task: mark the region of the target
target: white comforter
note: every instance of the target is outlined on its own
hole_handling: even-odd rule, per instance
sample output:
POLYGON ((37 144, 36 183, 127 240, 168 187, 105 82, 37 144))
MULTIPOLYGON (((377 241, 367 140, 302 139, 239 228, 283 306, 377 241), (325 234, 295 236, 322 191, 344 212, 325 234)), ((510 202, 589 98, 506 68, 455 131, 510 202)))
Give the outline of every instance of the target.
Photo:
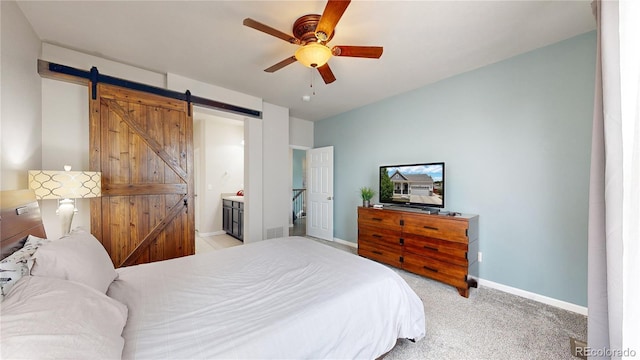
POLYGON ((423 303, 401 277, 383 265, 301 237, 268 240, 209 253, 160 262, 118 269, 119 279, 112 283, 108 295, 124 303, 129 308, 129 316, 123 334, 125 341, 123 359, 188 359, 219 358, 232 359, 259 358, 298 359, 309 358, 374 359, 390 350, 398 338, 422 339, 425 334, 423 303))

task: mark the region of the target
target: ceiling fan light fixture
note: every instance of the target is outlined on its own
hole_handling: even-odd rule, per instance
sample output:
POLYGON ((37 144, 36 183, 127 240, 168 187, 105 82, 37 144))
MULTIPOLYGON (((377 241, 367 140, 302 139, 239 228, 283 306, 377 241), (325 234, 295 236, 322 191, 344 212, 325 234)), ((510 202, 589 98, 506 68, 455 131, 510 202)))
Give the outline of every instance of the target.
POLYGON ((331 50, 326 46, 315 42, 299 47, 295 54, 295 58, 301 63, 305 66, 311 68, 316 68, 322 66, 328 62, 332 55, 331 50))

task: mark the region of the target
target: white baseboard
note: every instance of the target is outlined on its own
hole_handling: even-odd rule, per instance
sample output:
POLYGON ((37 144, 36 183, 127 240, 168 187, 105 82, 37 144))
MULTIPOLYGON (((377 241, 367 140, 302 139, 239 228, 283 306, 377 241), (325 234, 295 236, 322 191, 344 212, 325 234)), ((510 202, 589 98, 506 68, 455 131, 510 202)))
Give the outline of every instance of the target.
MULTIPOLYGON (((535 301, 556 307, 565 310, 577 313, 586 316, 588 315, 588 307, 582 306, 556 299, 520 289, 483 279, 479 278, 477 280, 480 285, 498 290, 535 301)), ((352 242, 333 237, 333 241, 338 243, 357 248, 357 243, 352 242)))
POLYGON ((588 314, 588 308, 586 307, 563 301, 527 291, 501 284, 483 279, 477 279, 479 284, 480 285, 484 286, 522 297, 542 303, 587 316, 588 314))
POLYGON ((357 249, 357 243, 352 242, 337 238, 334 237, 333 240, 335 242, 352 247, 357 249))

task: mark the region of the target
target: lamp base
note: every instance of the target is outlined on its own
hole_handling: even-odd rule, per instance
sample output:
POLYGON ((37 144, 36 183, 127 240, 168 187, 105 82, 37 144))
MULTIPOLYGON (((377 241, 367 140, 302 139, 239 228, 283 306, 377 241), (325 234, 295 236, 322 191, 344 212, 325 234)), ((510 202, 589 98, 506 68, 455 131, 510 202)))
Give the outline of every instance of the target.
POLYGON ((74 214, 77 210, 76 211, 74 200, 68 199, 64 199, 59 201, 59 206, 57 212, 60 217, 61 221, 61 225, 62 235, 65 235, 70 233, 71 224, 73 219, 74 214))

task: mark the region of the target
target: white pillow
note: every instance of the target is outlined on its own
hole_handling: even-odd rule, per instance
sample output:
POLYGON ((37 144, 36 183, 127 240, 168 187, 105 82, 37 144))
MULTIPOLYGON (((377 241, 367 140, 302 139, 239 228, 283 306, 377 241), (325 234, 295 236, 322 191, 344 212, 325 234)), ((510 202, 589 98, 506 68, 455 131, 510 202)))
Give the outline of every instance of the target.
POLYGON ((0 301, 8 293, 13 285, 23 276, 28 275, 29 271, 28 266, 28 262, 37 249, 39 247, 48 242, 49 240, 30 235, 27 238, 23 247, 4 259, 0 261, 0 301))
POLYGON ((9 359, 121 359, 124 341, 121 335, 127 319, 127 306, 87 286, 75 282, 45 277, 27 276, 20 279, 6 297, 2 305, 0 320, 2 357, 9 359))
POLYGON ((79 282, 89 286, 105 294, 112 281, 116 279, 118 275, 109 256, 100 242, 89 232, 78 227, 70 233, 39 248, 33 256, 30 274, 36 276, 51 277, 79 282))

